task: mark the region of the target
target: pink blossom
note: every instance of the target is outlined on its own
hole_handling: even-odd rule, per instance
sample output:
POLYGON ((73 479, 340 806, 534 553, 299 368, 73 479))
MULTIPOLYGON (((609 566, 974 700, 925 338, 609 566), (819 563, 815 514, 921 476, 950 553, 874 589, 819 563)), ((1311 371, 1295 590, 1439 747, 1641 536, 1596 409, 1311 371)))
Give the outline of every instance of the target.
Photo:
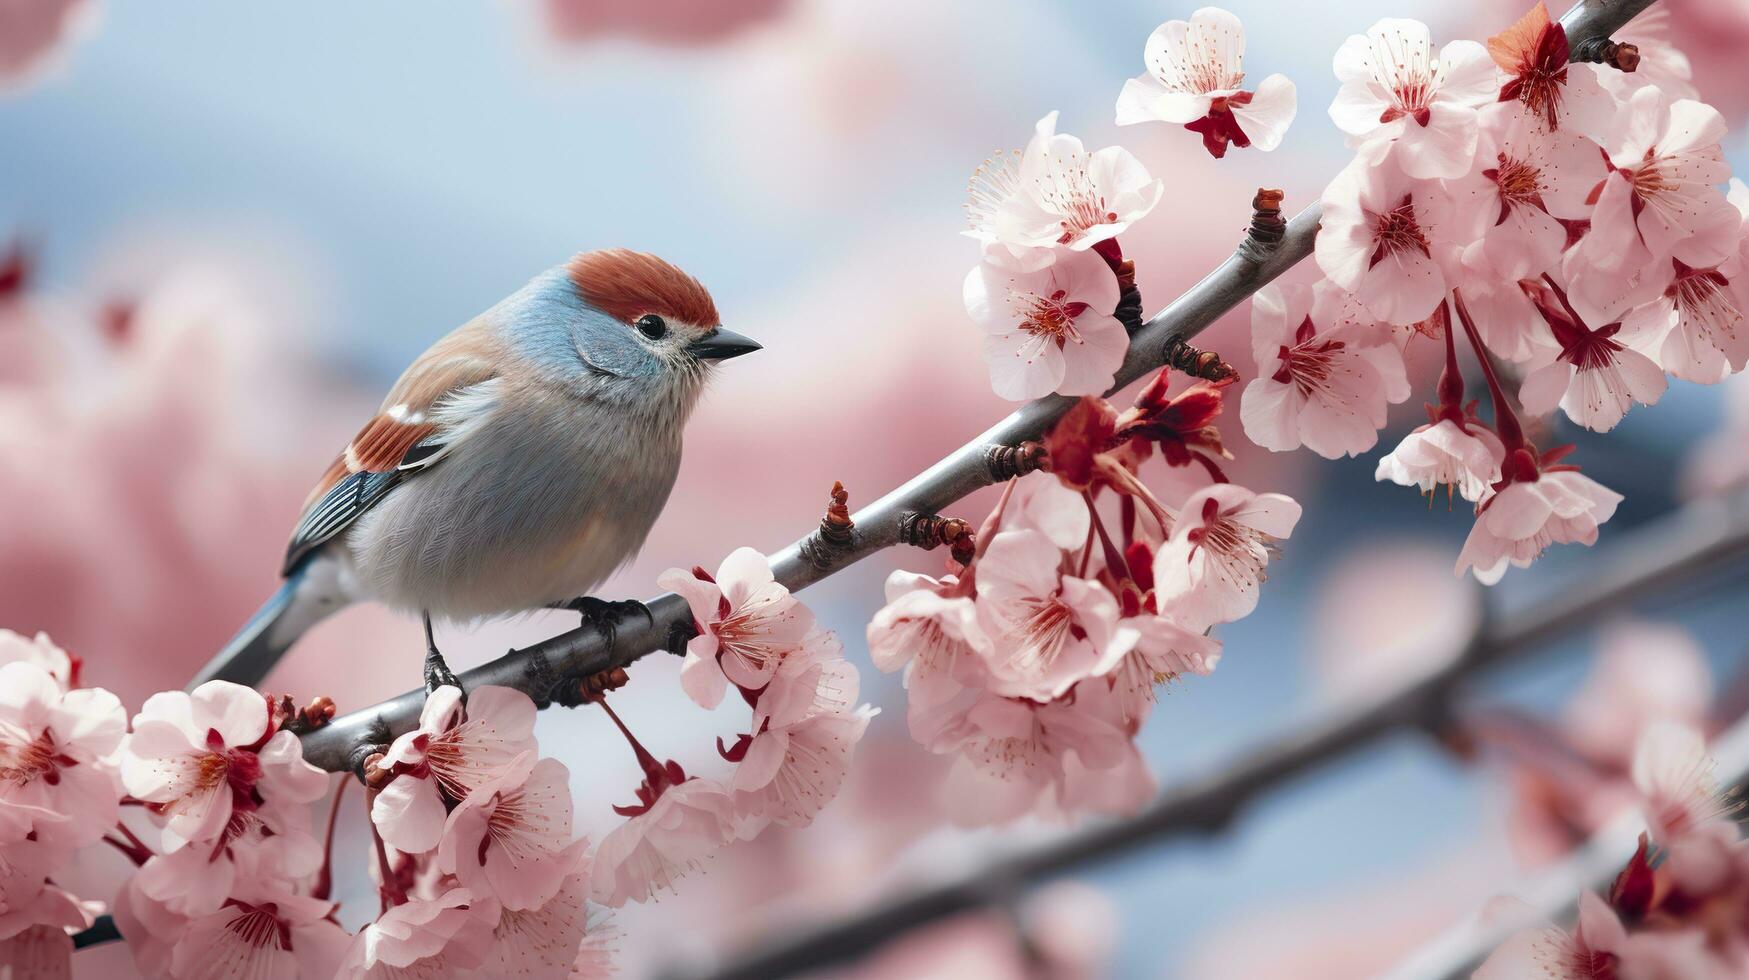
POLYGON ((720 784, 695 777, 669 786, 642 811, 609 833, 596 848, 591 886, 592 899, 600 904, 618 908, 628 901, 645 902, 661 889, 668 888, 692 866, 710 856, 728 840, 731 832, 732 802, 720 784))
POLYGON ((47 671, 64 690, 78 685, 80 665, 78 661, 55 644, 46 633, 39 631, 32 639, 28 639, 10 630, 0 628, 0 666, 16 662, 30 663, 47 671))
POLYGON ((1007 528, 1030 528, 1042 532, 1061 549, 1068 551, 1083 548, 1092 530, 1089 507, 1080 493, 1067 487, 1058 475, 1040 470, 1017 479, 1013 483, 1013 491, 1003 517, 1003 526, 1007 528))
POLYGON ((1314 253, 1320 269, 1338 286, 1351 293, 1373 317, 1397 325, 1413 325, 1430 317, 1448 291, 1447 269, 1459 260, 1455 241, 1449 197, 1437 182, 1414 181, 1394 166, 1376 166, 1358 157, 1329 184, 1322 196, 1323 213, 1314 253))
POLYGON ((1150 35, 1143 55, 1149 71, 1125 83, 1116 105, 1118 125, 1157 121, 1181 124, 1203 136, 1205 146, 1216 158, 1224 156, 1228 143, 1269 151, 1278 147, 1297 109, 1295 86, 1284 76, 1275 73, 1264 79, 1255 92, 1243 90, 1244 31, 1238 18, 1225 10, 1207 6, 1194 12, 1189 21, 1175 20, 1164 23, 1150 35))
POLYGON ((754 730, 794 725, 815 715, 847 711, 859 694, 860 678, 855 666, 845 659, 842 645, 832 632, 817 629, 784 659, 768 684, 760 693, 754 708, 752 721, 754 730))
POLYGON ((1596 542, 1598 527, 1612 516, 1622 497, 1573 469, 1544 470, 1527 481, 1511 483, 1486 500, 1458 557, 1457 574, 1472 568, 1477 579, 1485 584, 1497 584, 1509 563, 1522 568, 1530 566, 1550 544, 1575 542, 1590 545, 1596 542))
POLYGON ((119 932, 126 941, 128 949, 140 974, 149 978, 168 977, 174 944, 187 927, 190 918, 145 894, 137 874, 128 880, 117 893, 112 913, 119 932))
POLYGON ((1111 315, 1119 303, 1120 290, 1115 274, 1102 256, 1093 251, 1073 252, 1059 250, 1053 263, 1035 271, 1016 271, 985 261, 965 278, 963 293, 968 314, 985 330, 984 355, 996 394, 1011 400, 1028 400, 1048 394, 1099 394, 1110 388, 1130 345, 1124 324, 1111 315))
POLYGON ((571 840, 572 806, 567 768, 555 759, 539 759, 525 777, 507 774, 477 787, 450 812, 437 853, 438 868, 477 896, 489 896, 505 909, 522 910, 537 908, 553 896, 576 863, 576 855, 588 848, 586 839, 571 840))
POLYGON ((1247 615, 1255 608, 1275 541, 1289 537, 1300 516, 1301 505, 1282 494, 1256 492, 1225 482, 1195 492, 1186 502, 1171 535, 1155 557, 1153 570, 1160 611, 1191 629, 1202 629, 1217 623, 1231 622, 1247 615))
POLYGON ((1744 324, 1745 297, 1742 256, 1735 254, 1720 266, 1696 269, 1674 259, 1671 284, 1649 302, 1627 314, 1623 320, 1623 334, 1635 338, 1634 345, 1654 359, 1661 368, 1679 379, 1710 385, 1743 370, 1749 359, 1749 327, 1744 324))
POLYGON ((1525 412, 1545 415, 1559 405, 1571 420, 1593 431, 1608 431, 1619 423, 1632 403, 1655 404, 1668 386, 1662 370, 1647 356, 1617 339, 1623 325, 1619 315, 1632 300, 1633 290, 1625 290, 1586 313, 1597 327, 1588 326, 1579 309, 1587 297, 1576 290, 1571 296, 1551 277, 1528 294, 1553 336, 1557 352, 1527 374, 1519 395, 1525 412))
POLYGON ((1134 645, 1135 634, 1117 627, 1119 608, 1116 598, 1096 580, 1062 574, 1063 552, 1042 533, 1025 528, 997 533, 978 563, 978 611, 990 647, 984 656, 992 691, 1002 695, 1047 700, 1058 697, 1107 658, 1119 657, 1134 645))
POLYGON ((1247 435, 1261 447, 1280 452, 1304 446, 1329 459, 1370 450, 1387 418, 1387 405, 1407 398, 1410 392, 1402 358, 1389 328, 1357 313, 1349 296, 1325 279, 1314 285, 1266 286, 1254 296, 1252 306, 1252 344, 1258 375, 1245 386, 1240 415, 1247 435))
POLYGON ((1571 50, 1563 24, 1551 21, 1545 2, 1539 0, 1527 14, 1504 31, 1488 39, 1489 54, 1507 78, 1498 96, 1502 103, 1516 103, 1535 116, 1538 126, 1550 132, 1577 130, 1583 134, 1594 134, 1607 124, 1614 102, 1602 89, 1595 74, 1583 66, 1571 66, 1571 50))
POLYGON ((837 794, 850 767, 850 756, 877 710, 866 706, 850 712, 816 712, 792 725, 766 728, 751 737, 746 750, 728 784, 737 815, 743 819, 740 836, 748 839, 766 820, 787 827, 806 826, 837 794))
POLYGON ((493 950, 493 930, 499 918, 498 904, 461 888, 451 888, 433 900, 412 900, 392 907, 355 937, 335 975, 336 980, 386 980, 403 977, 437 980, 471 980, 493 950))
POLYGON ((1414 20, 1387 18, 1377 22, 1363 35, 1351 35, 1335 55, 1334 69, 1341 86, 1329 110, 1333 122, 1349 136, 1368 167, 1377 167, 1388 155, 1396 160, 1404 173, 1415 178, 1458 178, 1470 168, 1477 146, 1478 108, 1495 100, 1500 84, 1498 71, 1483 46, 1472 41, 1450 41, 1435 55, 1427 26, 1414 20))
POLYGON ((0 667, 0 795, 10 804, 46 810, 67 819, 44 822, 36 828, 41 838, 70 847, 82 847, 95 842, 116 822, 120 792, 111 756, 123 738, 127 724, 125 711, 116 696, 100 688, 65 691, 55 677, 30 662, 13 662, 0 667))
POLYGON ((235 813, 253 811, 265 804, 304 804, 319 798, 327 788, 327 775, 303 761, 296 735, 273 731, 268 704, 261 694, 231 682, 210 681, 191 693, 163 692, 150 697, 133 720, 133 732, 122 745, 121 778, 130 795, 156 805, 170 851, 192 841, 212 841, 222 836, 235 813))
POLYGON ((1552 341, 1534 305, 1519 281, 1504 281, 1494 274, 1481 253, 1480 243, 1475 243, 1466 249, 1460 267, 1461 295, 1484 344, 1494 356, 1515 362, 1523 362, 1539 355, 1548 356, 1551 351, 1552 341))
POLYGON ((1736 810, 1723 794, 1716 775, 1716 764, 1707 752, 1706 740, 1698 730, 1676 721, 1658 721, 1647 727, 1640 735, 1634 753, 1631 770, 1633 781, 1641 794, 1651 835, 1662 846, 1671 846, 1736 810))
POLYGON ((82 902, 55 885, 45 884, 28 904, 0 910, 0 977, 50 980, 71 977, 70 957, 73 950, 70 934, 89 927, 102 907, 100 903, 82 902))
POLYGON ((1037 256, 1028 251, 1062 245, 1077 252, 1119 234, 1154 208, 1163 193, 1163 182, 1153 179, 1134 156, 1121 147, 1108 147, 1088 154, 1079 138, 1056 133, 1057 112, 1042 117, 1024 153, 992 159, 975 174, 968 214, 972 225, 966 234, 996 248, 994 254, 1036 269, 1037 256))
POLYGON ((951 576, 941 581, 900 570, 893 572, 886 582, 887 605, 877 612, 866 629, 871 660, 876 668, 889 673, 904 667, 904 683, 912 706, 925 706, 948 700, 963 687, 983 687, 985 674, 983 664, 989 642, 978 619, 977 608, 970 596, 959 594, 958 583, 951 576))
POLYGON ((1516 102, 1502 102, 1481 111, 1481 134, 1476 168, 1447 185, 1455 210, 1478 227, 1478 261, 1491 271, 1493 283, 1506 284, 1554 269, 1567 245, 1568 230, 1561 222, 1586 219, 1592 209, 1586 198, 1608 172, 1596 145, 1569 129, 1547 130, 1540 119, 1516 102))
POLYGON ((276 888, 248 887, 212 913, 191 919, 171 947, 170 974, 178 978, 253 980, 328 980, 333 977, 351 939, 330 917, 334 904, 276 888))
POLYGON ((196 916, 214 912, 236 893, 239 882, 279 881, 287 883, 303 879, 319 870, 325 856, 322 845, 309 833, 307 808, 291 807, 276 811, 265 809, 234 815, 216 847, 187 847, 152 857, 137 871, 132 883, 146 897, 181 915, 196 916))
POLYGON ((486 975, 494 977, 564 978, 576 976, 571 970, 582 954, 586 936, 598 931, 590 927, 587 900, 589 893, 589 862, 585 853, 572 854, 573 860, 556 892, 536 908, 525 910, 503 909, 494 931, 495 945, 485 967, 486 975))
POLYGON ((1623 620, 1607 625, 1599 637, 1600 649, 1581 688, 1567 703, 1559 726, 1566 740, 1587 756, 1624 772, 1628 767, 1640 734, 1655 722, 1670 721, 1699 726, 1706 719, 1714 687, 1703 649, 1690 632, 1676 625, 1623 620))
POLYGON ((1578 924, 1572 933, 1550 926, 1527 929, 1515 934, 1492 953, 1473 975, 1474 980, 1594 980, 1598 975, 1596 968, 1597 960, 1618 957, 1628 940, 1626 931, 1613 910, 1593 892, 1587 891, 1580 895, 1578 924))
POLYGON ((1466 500, 1477 502, 1500 479, 1505 450, 1500 440, 1493 432, 1470 417, 1455 419, 1430 412, 1430 422, 1413 430, 1388 454, 1380 459, 1374 478, 1380 481, 1389 480, 1403 486, 1415 486, 1430 496, 1438 486, 1450 486, 1466 500))
POLYGON ((478 787, 503 780, 520 781, 533 765, 536 744, 533 735, 536 710, 530 697, 514 689, 486 684, 474 689, 464 706, 459 688, 444 685, 426 697, 418 728, 396 738, 377 766, 396 774, 378 794, 371 808, 372 820, 387 845, 416 854, 436 847, 443 830, 449 803, 463 801, 478 787))
POLYGON ((785 655, 812 631, 814 615, 773 578, 768 559, 754 549, 742 547, 724 558, 714 579, 702 569, 670 569, 658 577, 658 584, 681 595, 689 604, 698 634, 689 641, 681 670, 682 688, 701 707, 714 708, 721 700, 729 682, 748 691, 764 687, 785 655))
POLYGON ((1137 726, 1145 720, 1157 698, 1157 687, 1187 674, 1206 676, 1212 673, 1222 656, 1221 641, 1185 627, 1168 617, 1144 613, 1120 620, 1120 628, 1133 630, 1137 637, 1134 647, 1120 657, 1110 658, 1095 669, 1095 676, 1109 677, 1123 721, 1137 726))
POLYGON ((1674 257, 1693 267, 1707 267, 1724 260, 1736 245, 1741 218, 1717 186, 1731 175, 1719 144, 1727 128, 1722 116, 1710 106, 1688 99, 1671 100, 1653 87, 1637 89, 1620 108, 1603 143, 1613 171, 1590 194, 1594 203, 1590 230, 1575 249, 1587 264, 1601 271, 1630 273, 1658 265, 1674 257))
POLYGON ((1067 813, 1080 808, 1083 801, 1066 793, 1071 758, 1087 769, 1106 770, 1131 762, 1133 748, 1108 684, 1079 684, 1072 697, 1045 703, 968 690, 951 702, 932 711, 917 725, 925 745, 937 754, 960 753, 944 787, 944 802, 952 819, 963 826, 1007 822, 1043 805, 1067 813))
POLYGON ((6 0, 0 7, 0 86, 0 92, 21 87, 55 59, 78 35, 90 32, 98 19, 98 5, 92 0, 6 0))

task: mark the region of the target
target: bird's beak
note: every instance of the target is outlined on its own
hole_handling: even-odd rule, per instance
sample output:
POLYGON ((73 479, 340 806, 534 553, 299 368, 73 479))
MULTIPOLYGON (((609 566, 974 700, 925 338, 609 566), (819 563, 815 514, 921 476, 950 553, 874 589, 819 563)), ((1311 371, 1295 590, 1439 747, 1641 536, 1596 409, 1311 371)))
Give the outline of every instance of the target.
POLYGON ((762 345, 743 335, 719 327, 710 334, 692 343, 687 349, 694 357, 703 360, 723 360, 736 357, 762 349, 762 345))

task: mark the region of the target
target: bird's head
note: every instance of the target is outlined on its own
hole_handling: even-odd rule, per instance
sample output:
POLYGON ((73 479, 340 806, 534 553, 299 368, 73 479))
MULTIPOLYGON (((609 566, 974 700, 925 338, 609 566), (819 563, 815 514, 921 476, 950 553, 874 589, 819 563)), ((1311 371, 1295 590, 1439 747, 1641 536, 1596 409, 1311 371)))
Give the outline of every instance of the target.
POLYGON ((672 264, 651 254, 616 248, 582 253, 530 283, 505 312, 521 347, 559 380, 589 397, 664 414, 677 412, 681 421, 690 410, 715 363, 761 349, 755 341, 723 328, 714 301, 700 282, 672 264))

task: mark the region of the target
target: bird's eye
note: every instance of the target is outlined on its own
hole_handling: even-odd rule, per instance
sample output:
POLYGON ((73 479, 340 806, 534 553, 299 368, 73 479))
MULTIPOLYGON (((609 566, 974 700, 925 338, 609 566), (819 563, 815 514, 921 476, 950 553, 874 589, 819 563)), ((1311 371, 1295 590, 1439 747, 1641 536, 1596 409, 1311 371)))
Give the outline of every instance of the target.
POLYGON ((636 322, 637 329, 650 340, 659 340, 666 336, 668 330, 668 326, 663 318, 654 314, 648 314, 639 318, 636 322))

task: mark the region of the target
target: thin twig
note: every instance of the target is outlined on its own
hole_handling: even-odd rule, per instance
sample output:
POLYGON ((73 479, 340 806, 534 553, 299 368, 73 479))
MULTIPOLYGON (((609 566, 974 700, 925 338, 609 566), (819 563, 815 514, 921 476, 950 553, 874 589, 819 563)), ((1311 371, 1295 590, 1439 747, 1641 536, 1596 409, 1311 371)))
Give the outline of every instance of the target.
MULTIPOLYGON (((1011 856, 956 880, 897 898, 851 919, 763 948, 703 975, 720 980, 779 977, 814 971, 870 952, 905 931, 959 913, 1008 901, 1027 886, 1179 836, 1218 833, 1253 799, 1399 731, 1440 728, 1463 684, 1485 667, 1524 657, 1552 638, 1647 597, 1749 557, 1749 496, 1728 502, 1704 501, 1620 536, 1586 564, 1587 573, 1567 589, 1519 613, 1487 620, 1461 653, 1388 692, 1337 711, 1310 724, 1296 725, 1203 777, 1170 790, 1137 817, 1103 826, 1035 850, 1011 856)), ((1713 574, 1703 584, 1716 587, 1726 578, 1713 574)))

